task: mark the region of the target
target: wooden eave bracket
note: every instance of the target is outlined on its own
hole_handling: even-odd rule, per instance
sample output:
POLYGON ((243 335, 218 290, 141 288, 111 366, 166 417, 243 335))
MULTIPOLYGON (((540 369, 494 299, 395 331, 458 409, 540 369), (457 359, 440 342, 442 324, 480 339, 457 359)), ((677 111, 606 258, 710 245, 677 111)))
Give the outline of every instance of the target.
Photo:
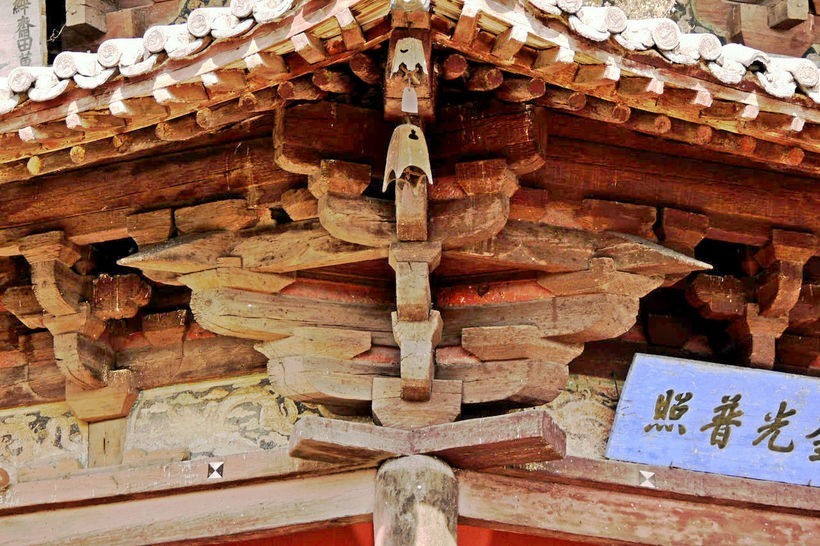
MULTIPOLYGON (((92 288, 83 276, 70 269, 81 257, 80 250, 66 239, 63 232, 57 231, 23 237, 19 243, 19 251, 31 266, 33 294, 42 310, 40 322, 34 326, 47 328, 53 337, 54 355, 58 366, 66 377, 66 402, 79 419, 91 422, 123 417, 128 414, 137 394, 131 370, 115 370, 115 352, 102 337, 106 320, 133 317, 150 298, 150 287, 136 275, 107 276, 103 275, 95 279, 92 288)), ((11 306, 25 319, 31 322, 28 306, 11 306)))
POLYGON ((760 308, 760 314, 767 317, 775 317, 786 316, 796 303, 799 297, 803 279, 803 266, 817 251, 817 237, 812 234, 774 229, 770 241, 754 258, 765 269, 762 281, 757 290, 757 298, 760 308))
POLYGON ((429 426, 410 431, 310 416, 301 418, 291 436, 289 451, 291 456, 327 462, 377 462, 395 457, 418 454, 436 456, 457 467, 476 469, 554 460, 563 458, 566 450, 566 436, 544 410, 529 410, 504 415, 429 426))
POLYGON ((705 319, 732 320, 729 332, 740 349, 744 360, 756 367, 773 368, 776 358, 775 343, 789 325, 789 314, 799 301, 803 287, 803 268, 807 261, 816 254, 817 238, 813 234, 774 229, 770 240, 754 257, 755 263, 763 269, 754 277, 740 279, 730 276, 699 275, 687 287, 686 296, 690 304, 697 309, 705 319))

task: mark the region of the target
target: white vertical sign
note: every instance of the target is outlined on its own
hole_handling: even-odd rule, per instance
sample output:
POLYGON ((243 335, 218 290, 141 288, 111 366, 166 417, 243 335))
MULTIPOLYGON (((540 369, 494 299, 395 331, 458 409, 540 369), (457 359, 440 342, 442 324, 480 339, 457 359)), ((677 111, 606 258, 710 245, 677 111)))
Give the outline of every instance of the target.
POLYGON ((0 0, 0 76, 6 76, 14 68, 20 66, 44 66, 47 61, 45 0, 0 0))

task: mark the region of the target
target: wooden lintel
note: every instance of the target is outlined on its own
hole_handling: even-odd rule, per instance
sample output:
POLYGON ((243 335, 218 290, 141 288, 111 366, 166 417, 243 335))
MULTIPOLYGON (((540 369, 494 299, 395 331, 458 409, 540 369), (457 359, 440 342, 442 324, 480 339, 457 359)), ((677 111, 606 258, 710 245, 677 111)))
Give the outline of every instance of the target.
POLYGON ((461 521, 473 525, 562 538, 593 535, 595 541, 604 543, 665 542, 672 535, 687 543, 719 543, 727 536, 742 536, 755 543, 767 544, 785 540, 808 545, 820 529, 815 510, 808 506, 797 512, 769 509, 768 500, 781 496, 783 486, 803 495, 810 495, 809 488, 735 479, 664 468, 639 466, 609 461, 597 463, 575 460, 577 466, 584 469, 584 475, 574 472, 569 476, 558 466, 538 480, 539 472, 515 472, 516 478, 462 470, 457 472, 459 491, 459 512, 461 521), (659 486, 652 490, 642 487, 640 470, 651 472, 659 486), (722 499, 739 493, 751 503, 725 503, 722 499), (590 527, 589 513, 597 514, 609 524, 590 527), (783 530, 786 525, 792 530, 788 539, 784 537, 783 530), (556 518, 544 518, 545 513, 562 514, 556 518), (673 493, 671 489, 687 491, 685 496, 673 493), (670 486, 667 476, 678 478, 670 486), (706 486, 710 492, 707 496, 700 490, 706 486), (720 498, 720 511, 714 508, 720 498))
MULTIPOLYGON (((111 544, 111 536, 126 536, 137 542, 176 541, 188 542, 198 538, 205 540, 213 537, 214 528, 231 529, 232 534, 261 532, 285 535, 300 530, 325 526, 331 522, 337 525, 370 520, 374 507, 375 470, 361 470, 343 474, 304 477, 294 480, 280 480, 216 489, 207 489, 157 497, 127 499, 105 504, 60 508, 42 512, 2 516, 4 537, 12 537, 15 544, 41 544, 52 541, 101 545, 111 544), (93 528, 74 525, 78 522, 95 522, 93 528), (288 499, 287 508, 281 507, 283 497, 288 499)), ((233 482, 237 474, 252 477, 243 466, 250 460, 255 470, 271 475, 270 455, 267 451, 264 464, 248 454, 223 458, 225 481, 233 482)), ((188 478, 180 484, 184 487, 197 482, 207 488, 207 467, 212 458, 171 464, 188 478)), ((273 474, 282 477, 303 474, 309 469, 333 468, 313 463, 283 461, 280 457, 273 466, 273 474)), ((84 493, 98 489, 94 484, 100 478, 89 476, 76 478, 89 484, 78 489, 84 493)), ((107 471, 128 479, 134 475, 134 469, 107 471)), ((27 489, 29 499, 38 493, 33 488, 15 484, 14 488, 27 489)), ((154 475, 158 468, 149 467, 147 473, 154 475)), ((137 474, 144 478, 146 471, 137 470, 137 474)))

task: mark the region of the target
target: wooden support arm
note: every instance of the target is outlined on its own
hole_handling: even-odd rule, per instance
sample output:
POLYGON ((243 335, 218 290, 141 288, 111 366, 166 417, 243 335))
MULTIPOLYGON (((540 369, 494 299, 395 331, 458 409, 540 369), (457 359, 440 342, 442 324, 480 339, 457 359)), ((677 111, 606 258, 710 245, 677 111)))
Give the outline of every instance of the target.
POLYGON ((757 296, 761 315, 769 317, 786 316, 798 300, 803 280, 803 266, 816 253, 817 239, 813 234, 778 230, 773 230, 770 242, 755 256, 756 261, 765 268, 765 273, 757 291, 757 296))
POLYGON ((730 324, 729 331, 736 342, 741 352, 741 358, 754 367, 770 369, 774 366, 776 355, 776 339, 780 337, 788 326, 788 319, 784 317, 776 318, 769 318, 760 315, 758 305, 754 304, 746 304, 745 315, 741 318, 734 321, 730 324))
POLYGON ((396 312, 392 313, 392 320, 393 332, 401 351, 401 396, 403 400, 424 401, 430 398, 434 373, 434 350, 441 338, 443 324, 440 313, 432 310, 426 320, 409 322, 401 321, 396 312))

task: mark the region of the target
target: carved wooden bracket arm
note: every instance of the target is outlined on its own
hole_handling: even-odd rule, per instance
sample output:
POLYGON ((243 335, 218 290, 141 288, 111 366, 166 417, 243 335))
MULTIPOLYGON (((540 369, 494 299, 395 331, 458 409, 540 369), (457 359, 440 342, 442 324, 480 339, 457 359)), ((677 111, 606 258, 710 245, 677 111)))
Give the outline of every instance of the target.
POLYGON ((19 243, 20 252, 30 265, 34 296, 41 309, 39 321, 33 318, 34 314, 23 305, 12 309, 13 313, 19 308, 19 316, 28 323, 47 328, 53 337, 55 359, 66 378, 66 400, 77 418, 87 421, 99 421, 127 415, 137 395, 132 373, 128 370, 116 370, 114 352, 103 336, 106 320, 132 317, 150 298, 151 288, 136 275, 109 276, 102 275, 92 281, 72 269, 81 257, 81 250, 67 240, 62 232, 49 232, 25 237, 19 243))

